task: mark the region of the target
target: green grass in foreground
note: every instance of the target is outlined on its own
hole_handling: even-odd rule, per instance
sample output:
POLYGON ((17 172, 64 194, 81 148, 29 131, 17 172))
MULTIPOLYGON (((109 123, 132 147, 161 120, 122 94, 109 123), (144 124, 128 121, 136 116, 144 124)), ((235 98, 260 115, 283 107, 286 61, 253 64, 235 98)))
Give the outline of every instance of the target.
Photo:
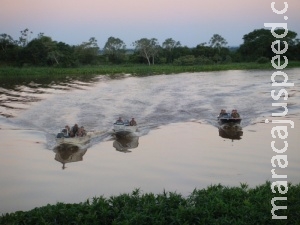
MULTIPOLYGON (((152 66, 144 65, 106 65, 85 67, 73 68, 38 67, 26 67, 22 68, 14 67, 0 67, 0 80, 8 82, 23 82, 41 80, 58 80, 66 77, 80 79, 87 78, 91 78, 97 75, 106 75, 129 74, 137 76, 144 76, 162 74, 168 74, 190 72, 218 71, 227 70, 241 70, 264 69, 272 69, 271 63, 261 64, 253 62, 251 63, 237 63, 221 64, 207 65, 185 66, 163 65, 150 65, 152 66)), ((300 62, 289 62, 287 69, 288 68, 300 67, 300 62)))
POLYGON ((278 210, 274 213, 279 216, 288 216, 288 220, 271 220, 271 206, 270 202, 273 197, 281 197, 279 193, 273 194, 270 188, 270 181, 255 188, 248 188, 246 184, 241 184, 241 187, 227 187, 220 185, 214 185, 202 190, 194 190, 187 198, 177 193, 167 192, 155 195, 151 193, 142 194, 138 189, 129 194, 122 194, 118 196, 113 196, 109 198, 97 197, 82 203, 74 204, 57 203, 56 205, 49 205, 26 212, 19 211, 14 213, 2 215, 0 218, 0 224, 89 224, 136 224, 140 225, 145 224, 233 224, 249 224, 253 225, 280 224, 300 224, 300 184, 296 185, 289 184, 288 193, 282 196, 287 197, 287 201, 277 201, 275 205, 287 206, 287 210, 278 210))

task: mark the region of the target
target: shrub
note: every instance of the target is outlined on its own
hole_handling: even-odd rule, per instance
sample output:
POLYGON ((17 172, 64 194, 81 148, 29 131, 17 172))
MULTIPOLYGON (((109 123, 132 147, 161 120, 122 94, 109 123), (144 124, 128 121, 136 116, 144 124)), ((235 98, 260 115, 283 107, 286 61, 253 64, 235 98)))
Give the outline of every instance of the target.
POLYGON ((205 56, 200 56, 196 58, 196 64, 199 65, 208 65, 213 64, 213 61, 209 58, 205 56))
POLYGON ((228 187, 221 185, 212 185, 204 189, 194 189, 189 196, 185 197, 177 193, 164 191, 160 194, 147 193, 143 193, 138 189, 133 190, 131 194, 122 194, 108 198, 100 197, 95 197, 84 202, 76 204, 59 203, 36 208, 26 212, 20 211, 13 213, 0 215, 0 224, 92 224, 154 224, 252 224, 270 224, 274 225, 289 224, 300 224, 300 204, 299 200, 300 192, 300 184, 293 185, 288 183, 288 192, 285 194, 288 199, 288 209, 276 211, 276 215, 288 216, 288 221, 284 220, 272 220, 270 200, 275 196, 270 189, 271 182, 266 183, 250 189, 247 184, 241 183, 240 187, 228 187))
POLYGON ((188 55, 180 57, 178 59, 174 60, 174 64, 177 65, 186 66, 190 65, 194 65, 195 63, 195 56, 191 55, 188 55))
POLYGON ((270 59, 266 57, 261 57, 257 59, 256 62, 260 64, 264 64, 270 62, 270 59))

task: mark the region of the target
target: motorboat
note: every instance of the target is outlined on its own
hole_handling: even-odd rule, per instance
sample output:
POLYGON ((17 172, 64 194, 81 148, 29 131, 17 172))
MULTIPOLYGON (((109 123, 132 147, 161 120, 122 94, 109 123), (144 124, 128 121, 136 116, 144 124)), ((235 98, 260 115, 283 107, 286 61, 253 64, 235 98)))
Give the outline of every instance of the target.
POLYGON ((223 114, 218 116, 217 118, 220 125, 227 123, 240 124, 242 119, 243 118, 238 117, 240 118, 233 118, 230 113, 223 113, 223 114))
POLYGON ((92 132, 87 132, 86 135, 82 136, 80 136, 70 137, 70 136, 67 129, 65 128, 63 128, 56 136, 56 141, 58 145, 63 144, 70 144, 80 146, 82 146, 86 144, 94 137, 95 137, 101 133, 102 132, 96 132, 90 131, 92 132))
POLYGON ((115 122, 113 125, 113 131, 115 134, 122 135, 126 135, 130 133, 136 132, 137 130, 137 126, 131 126, 129 122, 130 121, 127 121, 123 122, 115 122))

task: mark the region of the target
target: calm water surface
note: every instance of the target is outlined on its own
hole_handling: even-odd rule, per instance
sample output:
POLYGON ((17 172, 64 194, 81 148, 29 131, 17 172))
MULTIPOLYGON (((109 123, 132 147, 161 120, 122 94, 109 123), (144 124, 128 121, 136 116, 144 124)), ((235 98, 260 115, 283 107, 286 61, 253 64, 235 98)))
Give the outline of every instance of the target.
MULTIPOLYGON (((161 193, 164 189, 168 191, 177 191, 187 196, 194 188, 204 188, 210 184, 221 183, 227 185, 238 185, 242 182, 255 186, 271 179, 271 157, 275 154, 270 147, 272 124, 264 124, 264 120, 271 117, 271 113, 283 111, 281 107, 272 107, 273 100, 270 95, 272 88, 270 78, 273 71, 228 71, 220 72, 198 73, 144 77, 121 76, 113 79, 102 75, 89 82, 71 81, 67 83, 38 84, 33 82, 9 88, 0 87, 0 182, 1 186, 0 199, 0 213, 11 212, 18 210, 29 210, 35 207, 58 202, 79 202, 95 196, 108 196, 131 191, 136 187, 145 192, 161 193), (73 146, 56 146, 55 135, 63 125, 75 123, 84 126, 88 130, 98 131, 99 135, 94 138, 86 145, 80 148, 73 146), (135 136, 117 140, 111 133, 112 123, 120 116, 128 119, 135 117, 140 128, 135 136), (228 111, 236 107, 243 118, 240 130, 219 130, 216 117, 222 107, 228 111)), ((288 115, 283 119, 292 119, 295 123, 295 129, 289 129, 288 168, 282 172, 288 175, 288 180, 294 183, 300 183, 298 172, 300 168, 299 138, 300 114, 300 84, 299 68, 285 71, 295 86, 286 88, 289 94, 288 101, 277 101, 288 103, 288 115)))

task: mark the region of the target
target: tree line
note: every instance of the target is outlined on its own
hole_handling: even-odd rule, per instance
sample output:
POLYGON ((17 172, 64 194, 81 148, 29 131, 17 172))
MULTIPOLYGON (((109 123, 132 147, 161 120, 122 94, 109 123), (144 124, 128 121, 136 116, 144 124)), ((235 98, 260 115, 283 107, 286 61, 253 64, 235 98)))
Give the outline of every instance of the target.
MULTIPOLYGON (((18 40, 14 40, 10 35, 4 33, 0 35, 0 65, 11 66, 45 66, 68 67, 75 67, 85 65, 124 64, 146 64, 150 65, 157 64, 190 65, 196 65, 237 62, 251 62, 256 61, 260 63, 264 63, 269 62, 274 55, 271 46, 276 39, 268 29, 257 29, 243 36, 243 44, 234 48, 227 47, 227 42, 220 34, 214 34, 208 42, 199 44, 195 47, 182 46, 180 42, 168 37, 161 45, 156 38, 142 38, 132 43, 133 49, 128 48, 120 38, 113 37, 109 37, 103 48, 100 48, 95 37, 91 37, 89 40, 78 45, 70 45, 66 43, 56 41, 40 32, 35 38, 29 39, 33 32, 28 29, 23 30, 18 40)), ((293 31, 289 31, 287 35, 279 41, 278 47, 282 49, 286 40, 289 48, 285 55, 291 60, 300 60, 300 42, 297 38, 297 33, 293 31)), ((275 31, 279 34, 284 34, 284 29, 279 29, 275 31)))

